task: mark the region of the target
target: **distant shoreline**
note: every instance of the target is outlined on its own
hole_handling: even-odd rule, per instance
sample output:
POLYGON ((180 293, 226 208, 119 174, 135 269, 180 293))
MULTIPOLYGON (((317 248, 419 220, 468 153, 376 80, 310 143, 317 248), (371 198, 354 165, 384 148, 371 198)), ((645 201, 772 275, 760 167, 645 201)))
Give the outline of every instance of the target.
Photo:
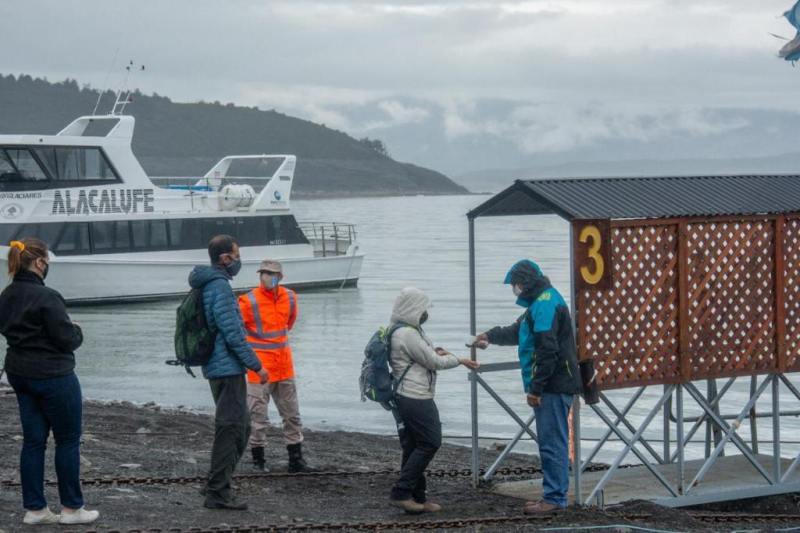
MULTIPOLYGON (((355 197, 364 198, 392 197, 427 196, 470 196, 483 195, 495 193, 477 193, 468 191, 464 192, 459 190, 452 191, 418 190, 405 191, 391 190, 337 190, 333 191, 323 190, 304 190, 292 189, 291 196, 295 199, 328 199, 351 198, 355 197)), ((200 178, 188 176, 174 176, 166 177, 160 176, 150 178, 154 185, 161 187, 165 187, 169 185, 184 185, 196 183, 200 178)), ((252 181, 251 185, 257 190, 266 182, 261 178, 251 178, 244 177, 236 179, 245 183, 252 181)))

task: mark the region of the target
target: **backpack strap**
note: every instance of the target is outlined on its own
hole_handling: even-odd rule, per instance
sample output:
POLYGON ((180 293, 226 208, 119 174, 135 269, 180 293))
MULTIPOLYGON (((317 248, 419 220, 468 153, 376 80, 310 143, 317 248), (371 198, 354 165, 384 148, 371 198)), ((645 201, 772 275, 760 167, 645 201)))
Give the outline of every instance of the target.
MULTIPOLYGON (((398 322, 387 331, 386 335, 388 351, 387 352, 387 359, 391 366, 391 336, 396 330, 405 327, 410 327, 409 325, 402 322, 398 322)), ((411 360, 409 364, 398 379, 394 380, 392 385, 393 395, 396 394, 397 389, 406 376, 410 369, 413 365, 415 361, 411 360)))

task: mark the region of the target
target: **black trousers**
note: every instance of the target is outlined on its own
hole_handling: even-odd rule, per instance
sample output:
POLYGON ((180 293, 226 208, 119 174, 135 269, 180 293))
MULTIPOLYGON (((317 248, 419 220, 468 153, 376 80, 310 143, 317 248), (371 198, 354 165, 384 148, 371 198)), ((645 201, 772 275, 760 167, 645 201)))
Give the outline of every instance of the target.
POLYGON ((398 395, 396 399, 397 409, 393 411, 397 424, 400 441, 403 450, 400 476, 393 487, 390 496, 391 500, 403 500, 412 499, 419 503, 424 503, 426 499, 426 484, 425 471, 438 450, 442 443, 442 432, 438 409, 433 399, 423 400, 410 399, 398 395))
POLYGON ((215 435, 212 448, 210 469, 206 485, 206 503, 230 502, 233 498, 231 492, 231 478, 238 462, 245 450, 250 433, 250 416, 247 404, 246 375, 239 375, 208 380, 216 406, 215 421, 215 435))

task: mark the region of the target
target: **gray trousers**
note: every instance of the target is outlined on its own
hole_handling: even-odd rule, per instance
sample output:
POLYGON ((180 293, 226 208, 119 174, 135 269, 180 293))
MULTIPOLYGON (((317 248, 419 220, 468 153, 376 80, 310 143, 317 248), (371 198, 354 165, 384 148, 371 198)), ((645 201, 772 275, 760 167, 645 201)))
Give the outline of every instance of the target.
POLYGON ((206 503, 228 502, 232 500, 231 487, 231 478, 238 462, 245 450, 250 433, 250 418, 247 402, 246 375, 240 375, 208 380, 216 406, 215 419, 215 434, 212 448, 210 469, 206 485, 206 503))
POLYGON ((267 408, 271 397, 282 419, 282 426, 285 444, 289 445, 301 443, 303 439, 296 384, 295 379, 292 379, 273 382, 262 385, 248 382, 247 387, 247 401, 252 421, 252 431, 249 441, 250 447, 264 447, 267 443, 267 437, 266 430, 270 425, 267 413, 267 408))

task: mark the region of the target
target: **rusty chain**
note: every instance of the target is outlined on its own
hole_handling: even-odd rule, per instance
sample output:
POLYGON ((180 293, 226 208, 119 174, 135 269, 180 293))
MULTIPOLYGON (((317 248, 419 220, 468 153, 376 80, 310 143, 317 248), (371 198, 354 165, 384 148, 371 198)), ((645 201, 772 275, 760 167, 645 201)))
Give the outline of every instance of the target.
MULTIPOLYGON (((369 477, 387 475, 400 475, 400 470, 389 469, 385 470, 347 471, 325 471, 309 473, 296 473, 280 472, 239 474, 232 477, 236 480, 246 480, 292 478, 340 478, 369 477)), ((206 475, 197 475, 193 476, 167 477, 123 477, 85 478, 81 480, 83 485, 101 486, 109 485, 183 485, 202 482, 206 480, 206 475)), ((505 467, 497 470, 495 475, 506 476, 512 476, 542 474, 542 469, 538 467, 505 467)), ((426 475, 432 477, 472 477, 472 469, 454 469, 448 470, 441 469, 426 471, 426 475)), ((22 482, 11 480, 1 480, 0 487, 20 487, 22 482)), ((608 465, 593 465, 586 468, 587 472, 608 470, 608 465)), ((46 480, 45 484, 49 486, 57 486, 57 480, 46 480)), ((623 465, 619 468, 631 468, 639 465, 623 465)), ((486 472, 482 469, 478 472, 482 475, 486 472)))
MULTIPOLYGON (((380 531, 400 529, 409 530, 430 530, 463 528, 472 526, 501 524, 505 525, 539 523, 553 521, 559 514, 547 515, 525 515, 414 521, 333 522, 308 522, 277 524, 234 526, 212 526, 204 528, 193 527, 184 529, 178 528, 157 528, 133 529, 125 531, 117 530, 110 530, 103 533, 264 533, 290 531, 311 531, 334 530, 361 531, 380 531)), ((705 523, 742 523, 799 521, 800 515, 725 514, 719 513, 687 513, 689 517, 705 523)), ((653 515, 644 513, 600 512, 605 518, 635 522, 648 521, 653 515)), ((94 529, 85 533, 101 533, 94 529)))

